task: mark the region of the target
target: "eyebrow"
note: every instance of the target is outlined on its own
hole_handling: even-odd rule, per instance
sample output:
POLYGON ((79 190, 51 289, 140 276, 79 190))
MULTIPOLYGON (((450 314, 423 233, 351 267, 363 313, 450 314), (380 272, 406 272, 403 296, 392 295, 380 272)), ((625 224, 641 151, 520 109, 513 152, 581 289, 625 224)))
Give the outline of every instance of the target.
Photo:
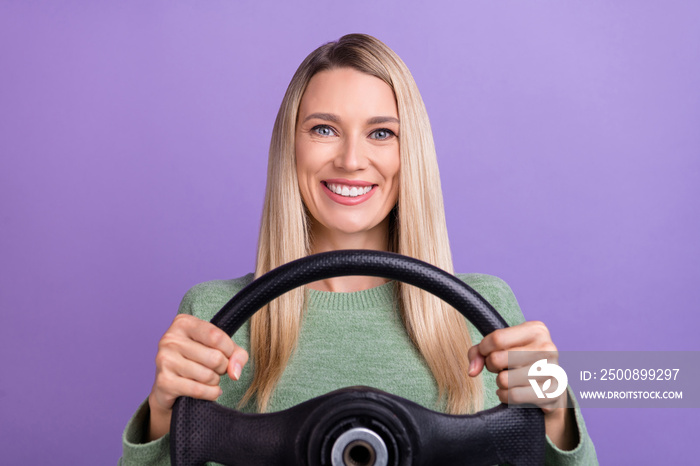
MULTIPOLYGON (((318 119, 328 121, 335 123, 339 123, 340 119, 337 115, 330 113, 314 113, 307 116, 302 122, 305 122, 311 119, 318 119)), ((376 116, 367 120, 367 124, 371 125, 385 123, 390 122, 400 124, 400 122, 398 118, 387 116, 376 116)))
POLYGON ((339 123, 340 119, 337 115, 329 113, 315 113, 308 115, 303 121, 305 122, 311 119, 318 119, 328 121, 330 121, 334 123, 339 123))
POLYGON ((373 125, 374 124, 378 124, 390 122, 398 124, 400 124, 400 122, 398 118, 387 116, 378 116, 376 117, 370 118, 367 122, 367 124, 373 125))

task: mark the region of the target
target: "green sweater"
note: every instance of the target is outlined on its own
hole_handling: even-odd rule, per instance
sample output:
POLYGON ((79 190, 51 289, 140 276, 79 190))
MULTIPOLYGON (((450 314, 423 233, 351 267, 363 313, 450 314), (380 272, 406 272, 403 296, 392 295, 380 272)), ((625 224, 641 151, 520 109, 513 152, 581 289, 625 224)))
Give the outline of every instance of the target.
MULTIPOLYGON (((340 293, 309 290, 309 300, 296 351, 290 360, 270 400, 269 411, 280 411, 304 401, 346 386, 363 385, 375 387, 415 402, 431 409, 439 410, 437 385, 427 365, 408 337, 395 305, 395 281, 377 287, 352 293, 340 293)), ((148 443, 142 443, 148 419, 148 404, 144 401, 126 427, 123 436, 123 454, 119 464, 123 466, 142 465, 169 465, 169 435, 148 443)), ((209 321, 226 302, 252 280, 252 273, 237 279, 202 283, 190 289, 183 299, 178 312, 190 314, 209 321)), ((525 319, 509 286, 499 278, 481 274, 457 275, 490 302, 511 326, 522 323, 525 319)), ((596 453, 573 395, 569 392, 576 408, 575 412, 580 439, 576 449, 562 452, 547 438, 546 454, 547 465, 597 465, 596 453)), ((239 381, 232 381, 227 375, 221 378, 223 393, 218 402, 225 406, 235 407, 252 381, 253 365, 252 359, 244 368, 239 381)), ((496 394, 495 374, 483 370, 485 393, 484 410, 500 404, 496 394)), ((249 327, 247 321, 234 336, 235 343, 249 350, 249 327)), ((470 324, 471 337, 475 344, 482 340, 482 335, 470 324)), ((242 409, 253 413, 255 407, 251 403, 242 409)))

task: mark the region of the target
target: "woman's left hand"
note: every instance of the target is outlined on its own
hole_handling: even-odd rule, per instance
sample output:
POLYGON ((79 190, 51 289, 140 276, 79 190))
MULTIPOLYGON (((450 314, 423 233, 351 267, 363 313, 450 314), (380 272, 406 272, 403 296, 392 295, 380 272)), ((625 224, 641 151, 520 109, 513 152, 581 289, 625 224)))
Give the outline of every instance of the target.
POLYGON ((574 448, 579 441, 572 409, 567 409, 568 397, 566 390, 561 396, 553 398, 538 398, 528 380, 528 372, 532 364, 539 360, 547 358, 548 363, 558 364, 558 353, 545 324, 537 321, 529 321, 515 326, 497 330, 484 337, 482 341, 470 349, 468 354, 470 362, 468 374, 473 377, 477 376, 485 366, 489 371, 497 374, 496 381, 498 388, 496 392, 500 402, 514 404, 531 403, 540 407, 545 414, 545 425, 547 436, 560 448, 566 450, 574 448), (509 352, 512 352, 509 363, 509 352))

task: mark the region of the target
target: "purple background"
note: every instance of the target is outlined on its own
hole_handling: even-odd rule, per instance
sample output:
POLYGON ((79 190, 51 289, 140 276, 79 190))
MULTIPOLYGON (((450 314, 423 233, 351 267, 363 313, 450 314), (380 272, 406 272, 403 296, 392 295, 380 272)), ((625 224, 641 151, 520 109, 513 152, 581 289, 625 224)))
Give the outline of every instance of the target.
MULTIPOLYGON (((456 270, 499 275, 511 284, 528 319, 544 320, 561 350, 697 350, 700 215, 700 6, 693 1, 381 2, 320 3, 204 1, 39 2, 3 0, 0 7, 0 450, 4 462, 34 464, 114 464, 119 456, 121 429, 152 386, 156 343, 169 324, 185 291, 196 282, 239 276, 252 270, 271 128, 286 85, 301 60, 316 46, 350 32, 368 32, 387 42, 412 69, 430 113, 439 156, 456 270)), ((692 458, 682 447, 697 440, 696 410, 589 410, 584 413, 602 464, 671 464, 692 458)))

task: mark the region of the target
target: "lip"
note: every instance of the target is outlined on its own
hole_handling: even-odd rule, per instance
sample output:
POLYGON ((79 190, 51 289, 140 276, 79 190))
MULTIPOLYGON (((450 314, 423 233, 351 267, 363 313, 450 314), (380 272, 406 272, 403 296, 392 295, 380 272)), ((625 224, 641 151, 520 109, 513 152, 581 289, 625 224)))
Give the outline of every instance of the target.
POLYGON ((323 180, 320 184, 325 194, 333 201, 342 205, 349 206, 354 206, 362 203, 368 200, 373 195, 376 190, 375 188, 371 189, 368 193, 354 197, 344 197, 333 192, 325 185, 328 183, 345 184, 349 186, 359 186, 357 187, 375 186, 374 184, 356 180, 352 181, 350 180, 334 179, 332 180, 323 180))
POLYGON ((372 186, 375 184, 361 180, 336 179, 327 179, 325 180, 321 180, 325 183, 338 184, 342 184, 350 186, 356 186, 361 187, 372 186))

